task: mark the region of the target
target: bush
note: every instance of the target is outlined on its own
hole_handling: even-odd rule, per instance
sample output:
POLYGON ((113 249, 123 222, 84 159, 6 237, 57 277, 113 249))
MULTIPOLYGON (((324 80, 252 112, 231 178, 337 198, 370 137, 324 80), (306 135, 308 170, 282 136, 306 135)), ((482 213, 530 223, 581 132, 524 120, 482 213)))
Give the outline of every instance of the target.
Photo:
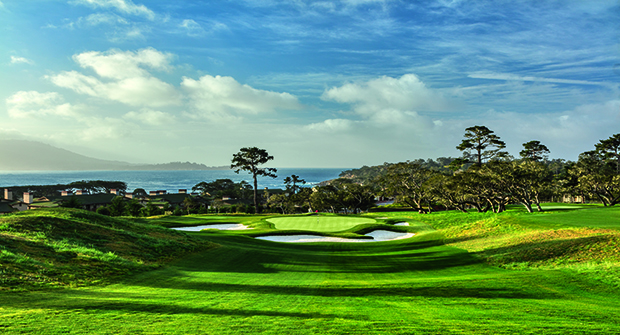
POLYGON ((106 205, 101 207, 97 208, 96 213, 103 215, 110 216, 110 212, 106 205))

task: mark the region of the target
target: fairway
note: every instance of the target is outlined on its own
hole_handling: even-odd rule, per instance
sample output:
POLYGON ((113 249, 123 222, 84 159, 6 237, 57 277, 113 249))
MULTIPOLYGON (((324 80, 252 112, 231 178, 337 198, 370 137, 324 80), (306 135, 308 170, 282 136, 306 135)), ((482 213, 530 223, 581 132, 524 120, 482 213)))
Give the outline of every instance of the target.
POLYGON ((354 217, 330 216, 298 216, 296 217, 283 217, 266 219, 267 221, 274 224, 276 229, 283 230, 306 230, 322 232, 334 232, 346 230, 362 224, 371 224, 377 222, 373 219, 354 217))
MULTIPOLYGON (((538 215, 445 212, 428 215, 413 213, 380 213, 391 220, 377 219, 377 224, 406 221, 411 225, 397 228, 416 235, 407 239, 373 243, 279 243, 252 238, 269 233, 278 233, 261 220, 275 220, 259 216, 225 217, 207 221, 263 222, 264 226, 245 231, 209 231, 186 233, 175 232, 175 237, 190 237, 207 243, 210 247, 192 252, 154 270, 128 276, 111 284, 21 291, 0 291, 0 332, 4 334, 36 333, 117 334, 503 334, 620 334, 620 298, 617 275, 620 209, 595 208, 590 210, 550 212, 538 215), (577 262, 590 253, 608 264, 593 272, 576 271, 561 265, 567 262, 577 262), (484 261, 484 256, 504 256, 507 262, 528 262, 528 267, 499 267, 484 261), (559 219, 576 226, 556 231, 548 231, 559 219), (585 217, 597 218, 589 220, 587 230, 580 225, 585 217), (484 253, 467 251, 484 246, 484 253), (538 261, 545 261, 546 267, 535 267, 538 261), (536 239, 541 234, 549 235, 544 240, 536 239)), ((272 222, 280 229, 328 230, 340 231, 359 224, 376 223, 373 219, 328 216, 318 218, 326 227, 311 227, 317 216, 288 216, 272 222)), ((344 235, 377 228, 370 225, 344 232, 323 235, 344 235)), ((594 267, 596 259, 586 259, 588 267, 594 267)), ((186 221, 169 218, 150 222, 186 221)))

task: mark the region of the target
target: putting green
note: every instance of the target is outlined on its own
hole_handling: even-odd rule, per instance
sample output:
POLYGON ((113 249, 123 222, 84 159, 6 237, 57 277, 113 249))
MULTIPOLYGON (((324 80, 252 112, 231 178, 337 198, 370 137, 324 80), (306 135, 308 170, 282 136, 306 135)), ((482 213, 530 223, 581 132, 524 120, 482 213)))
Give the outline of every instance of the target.
POLYGON ((322 232, 333 232, 346 230, 361 224, 377 223, 374 219, 353 217, 329 216, 305 216, 301 217, 284 217, 267 219, 267 221, 274 224, 276 229, 283 230, 306 230, 322 232))

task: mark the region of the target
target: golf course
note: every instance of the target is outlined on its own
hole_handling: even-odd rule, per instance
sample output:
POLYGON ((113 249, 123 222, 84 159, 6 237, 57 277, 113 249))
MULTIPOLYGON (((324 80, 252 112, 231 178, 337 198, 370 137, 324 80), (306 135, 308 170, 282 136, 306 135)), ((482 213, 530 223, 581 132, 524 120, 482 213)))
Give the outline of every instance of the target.
POLYGON ((29 211, 0 217, 0 331, 4 334, 33 333, 58 334, 168 334, 172 333, 221 334, 265 333, 272 334, 620 334, 620 208, 594 205, 546 204, 544 213, 528 213, 515 206, 502 213, 463 213, 450 211, 425 214, 414 212, 386 212, 357 215, 200 215, 141 218, 111 218, 80 210, 60 209, 29 211), (410 238, 372 243, 286 243, 261 240, 255 237, 281 235, 312 235, 373 241, 367 234, 377 230, 411 234, 410 238), (198 232, 177 231, 169 228, 215 224, 240 224, 249 229, 237 230, 206 229, 198 232))

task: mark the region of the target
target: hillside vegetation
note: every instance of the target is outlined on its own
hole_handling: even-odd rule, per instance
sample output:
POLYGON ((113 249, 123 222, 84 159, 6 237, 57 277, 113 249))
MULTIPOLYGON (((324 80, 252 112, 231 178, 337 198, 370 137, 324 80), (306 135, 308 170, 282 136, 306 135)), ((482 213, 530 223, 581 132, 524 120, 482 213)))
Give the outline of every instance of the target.
POLYGON ((447 245, 463 249, 480 257, 489 264, 509 269, 572 269, 584 274, 588 273, 607 283, 620 286, 620 208, 607 208, 591 206, 558 206, 548 205, 548 212, 529 214, 514 210, 499 214, 485 213, 472 213, 466 214, 450 212, 436 213, 432 215, 416 215, 415 218, 441 231, 444 236, 443 242, 447 245))
POLYGON ((191 251, 208 247, 213 245, 188 235, 157 226, 104 216, 81 210, 60 209, 33 210, 0 217, 0 290, 24 289, 51 286, 79 286, 97 283, 111 282, 123 275, 155 268, 169 260, 191 251))

